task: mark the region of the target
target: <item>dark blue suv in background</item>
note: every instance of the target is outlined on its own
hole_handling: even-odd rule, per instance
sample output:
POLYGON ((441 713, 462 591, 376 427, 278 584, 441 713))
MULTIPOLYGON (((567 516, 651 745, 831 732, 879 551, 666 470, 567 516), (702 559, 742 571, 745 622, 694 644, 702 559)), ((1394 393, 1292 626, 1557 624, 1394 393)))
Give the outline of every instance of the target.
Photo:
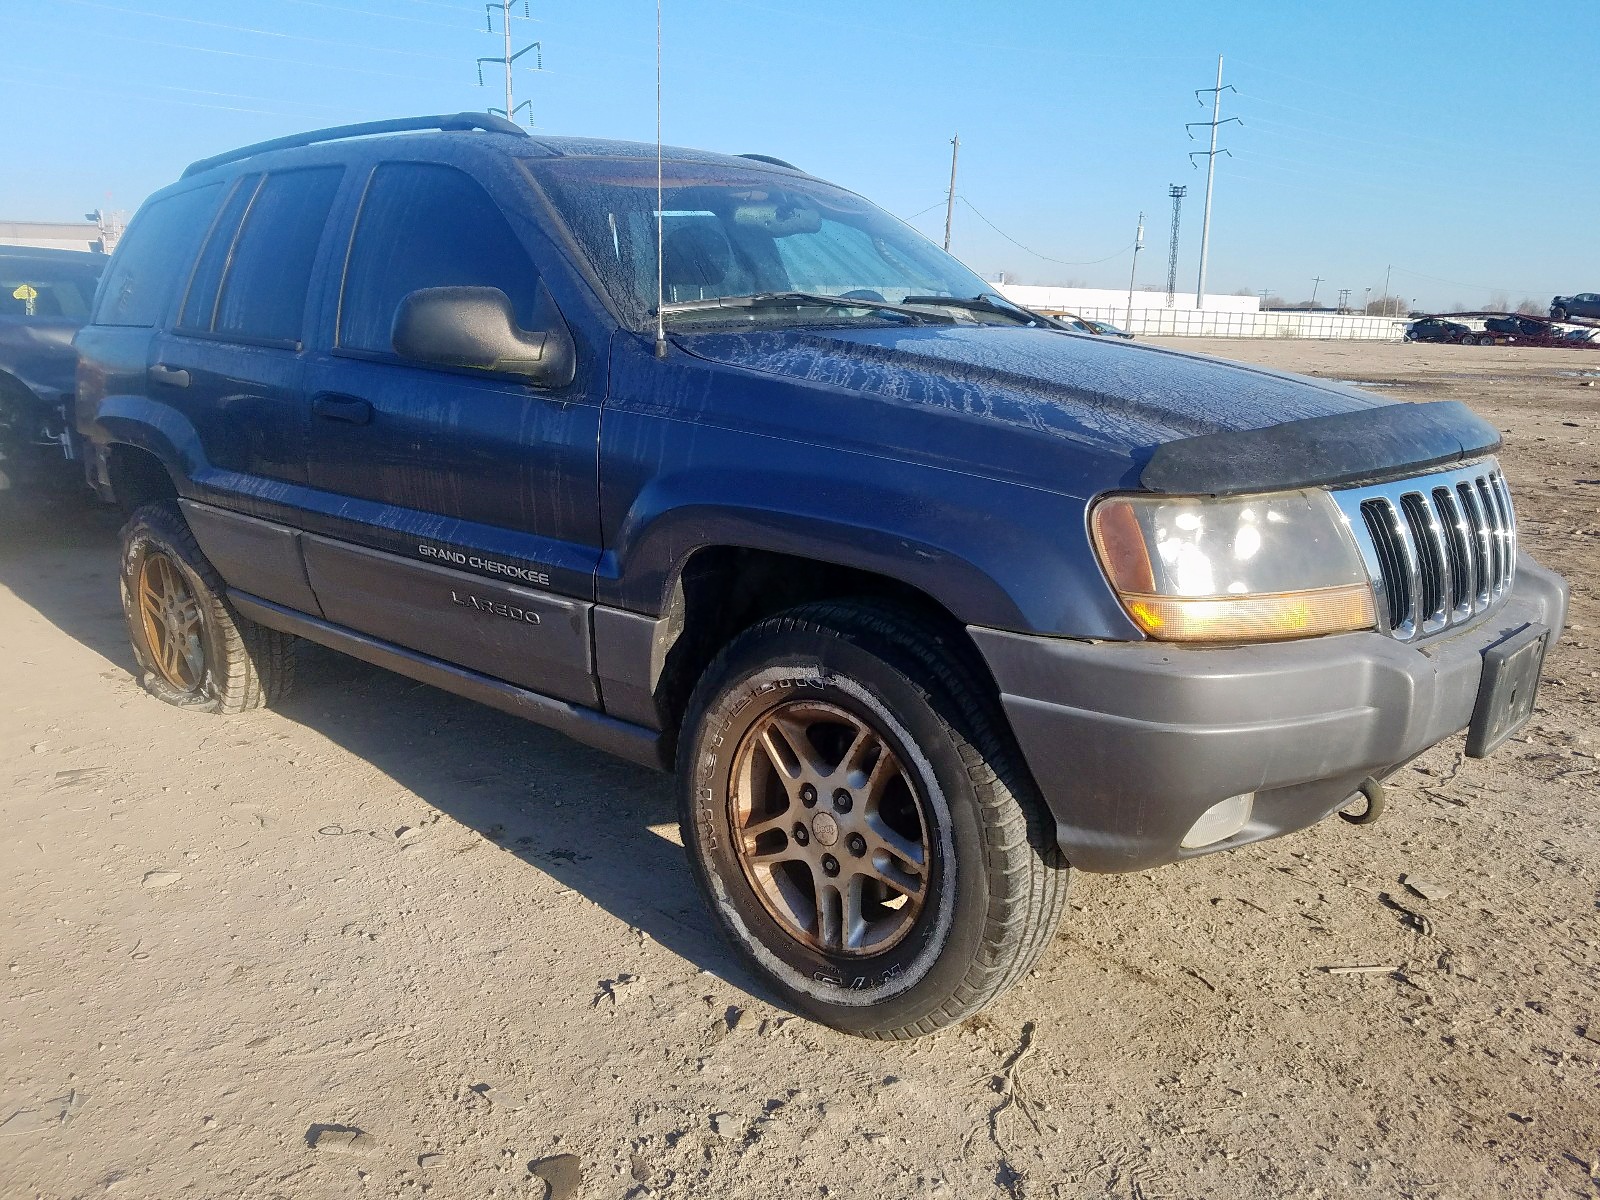
POLYGON ((168 702, 227 714, 270 703, 290 686, 296 639, 311 639, 679 775, 684 842, 715 919, 763 978, 798 1010, 856 1034, 914 1037, 970 1015, 1030 970, 1064 910, 1068 869, 1136 871, 1295 830, 1357 804, 1376 817, 1386 774, 1462 729, 1471 754, 1487 754, 1531 713, 1544 651, 1563 625, 1565 585, 1520 551, 1495 430, 1456 403, 1400 404, 1341 386, 1073 332, 1009 303, 946 254, 863 199, 772 159, 537 136, 497 118, 465 114, 323 130, 200 161, 144 205, 116 253, 79 346, 78 415, 95 487, 124 506, 122 597, 146 688, 168 702))
POLYGON ((77 438, 72 416, 76 359, 72 346, 73 336, 88 318, 100 275, 108 259, 101 253, 0 244, 0 507, 25 496, 82 494, 77 438))

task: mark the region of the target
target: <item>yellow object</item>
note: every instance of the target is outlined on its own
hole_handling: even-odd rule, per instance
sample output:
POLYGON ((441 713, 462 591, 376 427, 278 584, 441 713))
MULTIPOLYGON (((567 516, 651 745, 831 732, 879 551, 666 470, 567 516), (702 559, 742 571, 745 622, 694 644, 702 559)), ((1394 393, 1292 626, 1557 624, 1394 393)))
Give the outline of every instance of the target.
POLYGON ((38 293, 36 289, 29 284, 24 283, 13 290, 12 294, 13 298, 29 302, 37 299, 38 293))
POLYGON ((1376 622, 1371 588, 1361 583, 1289 593, 1195 598, 1126 594, 1121 597, 1129 614, 1145 634, 1161 640, 1199 642, 1243 642, 1292 639, 1369 628, 1376 622))

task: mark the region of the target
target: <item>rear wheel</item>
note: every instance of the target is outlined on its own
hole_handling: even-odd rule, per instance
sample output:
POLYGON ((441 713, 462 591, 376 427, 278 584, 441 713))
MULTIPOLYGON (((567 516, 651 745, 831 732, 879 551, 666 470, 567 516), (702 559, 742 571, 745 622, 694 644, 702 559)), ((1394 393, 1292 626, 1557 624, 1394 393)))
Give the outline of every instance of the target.
POLYGON ((721 926, 755 969, 798 1011, 849 1033, 903 1039, 932 1031, 978 1011, 1029 970, 1052 937, 1065 901, 1068 872, 1055 843, 1054 828, 1002 720, 961 646, 907 610, 864 603, 807 605, 758 624, 729 645, 700 681, 686 723, 680 772, 682 833, 699 881, 721 926))
POLYGON ((136 508, 123 528, 121 594, 132 645, 145 689, 166 703, 218 713, 235 713, 268 705, 285 696, 293 684, 295 638, 258 625, 239 615, 226 598, 226 585, 202 553, 175 502, 161 501, 136 508))

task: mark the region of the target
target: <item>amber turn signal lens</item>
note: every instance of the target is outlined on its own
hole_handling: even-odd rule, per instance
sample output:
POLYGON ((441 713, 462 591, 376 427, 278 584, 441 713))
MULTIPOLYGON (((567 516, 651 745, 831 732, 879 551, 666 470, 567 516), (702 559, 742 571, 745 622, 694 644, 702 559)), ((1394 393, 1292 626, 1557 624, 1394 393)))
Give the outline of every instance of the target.
POLYGON ((1156 586, 1145 535, 1133 506, 1124 502, 1110 501, 1096 506, 1091 517, 1091 528, 1094 541, 1107 574, 1114 588, 1123 593, 1155 593, 1156 586))
POLYGON ((1244 642, 1293 639, 1370 628, 1376 620, 1371 589, 1362 583, 1285 594, 1196 598, 1125 594, 1121 598, 1131 617, 1146 635, 1160 640, 1204 642, 1244 642))

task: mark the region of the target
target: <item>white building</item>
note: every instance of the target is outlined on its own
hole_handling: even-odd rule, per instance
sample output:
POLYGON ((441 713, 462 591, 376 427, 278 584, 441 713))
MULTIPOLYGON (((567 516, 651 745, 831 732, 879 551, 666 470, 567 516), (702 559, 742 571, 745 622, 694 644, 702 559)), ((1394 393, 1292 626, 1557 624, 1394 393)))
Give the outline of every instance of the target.
POLYGON ((110 252, 120 231, 120 223, 112 221, 52 222, 0 220, 0 244, 38 248, 110 252))
MULTIPOLYGON (((1130 297, 1126 290, 1026 285, 1006 282, 995 284, 996 288, 1009 299, 1030 308, 1047 312, 1077 312, 1084 310, 1127 312, 1130 297)), ((1253 313, 1261 310, 1258 296, 1222 295, 1207 293, 1205 307, 1206 312, 1253 313)), ((1132 309, 1166 309, 1166 292, 1137 291, 1132 292, 1132 309)), ((1173 309, 1196 310, 1196 293, 1177 292, 1174 297, 1173 309)))

